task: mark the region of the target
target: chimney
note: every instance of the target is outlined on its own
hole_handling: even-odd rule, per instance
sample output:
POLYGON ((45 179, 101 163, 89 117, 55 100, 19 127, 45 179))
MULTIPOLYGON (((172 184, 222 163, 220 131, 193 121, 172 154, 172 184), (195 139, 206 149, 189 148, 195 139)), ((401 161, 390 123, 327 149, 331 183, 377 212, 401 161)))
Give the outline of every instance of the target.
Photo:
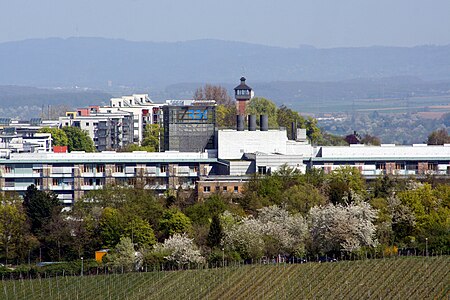
POLYGON ((256 121, 256 115, 248 115, 248 130, 251 131, 256 131, 256 126, 257 128, 256 121))
POLYGON ((245 125, 245 120, 243 115, 236 115, 236 130, 239 131, 244 131, 245 125))
POLYGON ((263 131, 268 131, 269 127, 268 122, 268 115, 260 115, 260 130, 263 131))

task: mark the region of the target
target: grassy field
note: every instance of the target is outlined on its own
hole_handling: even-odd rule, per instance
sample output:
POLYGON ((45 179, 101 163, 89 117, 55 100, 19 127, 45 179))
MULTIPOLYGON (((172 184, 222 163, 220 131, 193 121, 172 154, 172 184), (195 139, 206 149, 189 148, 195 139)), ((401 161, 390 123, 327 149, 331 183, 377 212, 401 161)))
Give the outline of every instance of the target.
POLYGON ((70 276, 29 280, 3 280, 0 298, 5 299, 450 299, 450 256, 439 257, 410 257, 357 261, 346 261, 335 263, 311 263, 292 265, 288 264, 236 266, 232 267, 195 270, 156 272, 120 274, 74 277, 70 276))

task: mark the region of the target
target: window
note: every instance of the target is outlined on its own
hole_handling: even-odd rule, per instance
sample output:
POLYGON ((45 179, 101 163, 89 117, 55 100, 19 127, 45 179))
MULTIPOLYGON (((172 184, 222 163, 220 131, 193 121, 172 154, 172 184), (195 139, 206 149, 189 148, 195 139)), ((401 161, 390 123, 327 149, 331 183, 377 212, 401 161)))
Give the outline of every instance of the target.
POLYGON ((218 191, 216 192, 220 191, 220 186, 216 186, 215 189, 215 191, 218 191))
POLYGON ((376 169, 379 170, 384 170, 386 168, 385 163, 376 163, 376 169))
POLYGON ((223 186, 223 191, 226 192, 227 190, 227 186, 223 186))
POLYGON ((267 173, 266 166, 258 166, 258 174, 265 175, 267 173))
POLYGON ((160 172, 163 173, 167 172, 167 165, 160 165, 160 172))
POLYGON ((55 178, 53 178, 52 182, 53 186, 56 186, 60 184, 60 180, 55 178))
POLYGON ((91 178, 88 178, 84 179, 84 185, 87 186, 92 186, 93 184, 93 179, 91 178))
POLYGON ((205 193, 209 193, 210 191, 210 186, 205 186, 204 185, 203 190, 205 193))
POLYGON ((13 169, 11 166, 5 166, 5 173, 12 173, 13 169))
POLYGON ((34 180, 34 185, 38 187, 42 185, 42 179, 41 178, 37 178, 35 179, 34 180))
POLYGON ((89 126, 89 122, 86 122, 86 126, 89 126))
POLYGON ((395 165, 395 169, 397 170, 401 170, 405 169, 405 163, 396 163, 395 165))
POLYGON ((238 186, 234 186, 234 193, 238 193, 239 191, 239 187, 238 186))
POLYGON ((417 163, 413 163, 411 164, 407 164, 406 167, 407 170, 416 171, 418 170, 418 165, 417 163))
POLYGON ((116 165, 115 168, 115 172, 118 173, 123 173, 123 165, 116 165))
POLYGON ((96 168, 96 172, 105 172, 105 165, 97 165, 96 168))
POLYGON ((83 173, 88 173, 92 172, 92 166, 90 165, 83 165, 83 173))

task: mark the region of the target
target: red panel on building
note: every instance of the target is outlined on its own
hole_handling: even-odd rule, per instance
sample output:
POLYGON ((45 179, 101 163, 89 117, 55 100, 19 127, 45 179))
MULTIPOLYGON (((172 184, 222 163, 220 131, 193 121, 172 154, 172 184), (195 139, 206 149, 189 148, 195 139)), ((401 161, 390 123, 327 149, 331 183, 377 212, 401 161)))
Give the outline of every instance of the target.
POLYGON ((53 146, 53 152, 56 153, 67 153, 68 151, 68 147, 66 146, 53 146))
POLYGON ((77 115, 80 116, 88 116, 90 115, 89 108, 80 108, 78 109, 77 110, 77 115))

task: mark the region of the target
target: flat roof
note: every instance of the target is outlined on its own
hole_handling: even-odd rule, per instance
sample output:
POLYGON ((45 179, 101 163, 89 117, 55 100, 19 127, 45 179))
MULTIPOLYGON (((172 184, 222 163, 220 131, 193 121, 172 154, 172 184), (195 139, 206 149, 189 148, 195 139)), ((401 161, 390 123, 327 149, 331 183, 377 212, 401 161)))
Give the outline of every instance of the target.
POLYGON ((140 163, 163 162, 173 163, 188 162, 199 162, 212 163, 216 162, 220 163, 217 158, 212 157, 208 157, 207 153, 181 152, 176 152, 172 151, 168 152, 120 152, 118 153, 110 151, 106 152, 86 153, 82 152, 60 153, 12 153, 9 158, 0 158, 0 164, 11 163, 140 163))
POLYGON ((399 156, 393 157, 372 157, 368 156, 360 157, 355 157, 317 157, 305 158, 305 160, 311 160, 314 162, 318 162, 322 161, 326 162, 339 161, 363 161, 367 162, 372 161, 450 161, 450 157, 446 156, 440 157, 435 156, 413 157, 397 157, 399 156))

